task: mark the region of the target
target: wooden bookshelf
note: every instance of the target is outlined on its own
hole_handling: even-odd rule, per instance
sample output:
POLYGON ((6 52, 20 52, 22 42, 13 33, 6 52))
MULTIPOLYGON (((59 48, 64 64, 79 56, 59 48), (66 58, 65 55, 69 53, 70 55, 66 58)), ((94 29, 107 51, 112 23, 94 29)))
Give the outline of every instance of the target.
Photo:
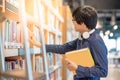
MULTIPOLYGON (((63 41, 63 43, 69 42, 68 41, 71 41, 72 39, 74 39, 75 36, 74 36, 74 34, 71 33, 74 31, 74 28, 73 27, 75 26, 72 24, 72 13, 69 6, 68 5, 64 5, 63 8, 62 8, 63 10, 62 11, 63 11, 64 23, 62 24, 64 28, 62 29, 63 34, 62 35, 64 35, 64 36, 62 36, 62 41, 63 41), (67 37, 68 35, 69 37, 67 37), (69 38, 69 37, 71 37, 69 38)), ((63 55, 63 60, 62 63, 63 63, 63 66, 62 66, 62 71, 64 71, 62 72, 63 74, 62 75, 63 76, 63 80, 70 80, 72 76, 73 77, 73 75, 72 72, 67 69, 66 62, 64 61, 65 55, 63 55)))
POLYGON ((18 56, 18 49, 5 49, 4 52, 5 54, 4 55, 5 57, 9 57, 18 56))
MULTIPOLYGON (((40 7, 41 11, 40 9, 41 12, 40 13, 41 15, 37 16, 41 18, 40 19, 36 19, 34 15, 36 15, 31 12, 34 10, 29 10, 29 5, 27 5, 28 7, 28 12, 32 13, 32 16, 27 13, 27 20, 28 24, 31 24, 36 25, 37 28, 41 28, 42 27, 44 31, 44 39, 46 44, 49 44, 50 40, 49 42, 49 35, 51 35, 54 37, 50 39, 53 39, 53 44, 56 44, 56 38, 57 36, 61 36, 62 39, 62 34, 61 30, 57 30, 62 28, 56 28, 56 21, 57 19, 59 23, 63 22, 64 21, 61 14, 59 12, 55 7, 54 4, 52 7, 52 4, 47 5, 49 4, 45 2, 47 1, 41 0, 40 0, 40 5, 39 3, 40 7), (54 18, 53 24, 50 23, 49 19, 50 19, 48 15, 49 12, 54 18), (53 29, 51 28, 52 26, 53 28, 53 29), (49 23, 51 24, 48 24, 49 23)), ((48 73, 51 74, 53 72, 55 74, 56 74, 55 71, 60 68, 61 68, 61 65, 58 65, 57 64, 57 61, 54 60, 56 60, 55 57, 56 55, 53 54, 54 61, 53 64, 54 64, 52 68, 53 69, 49 71, 52 71, 48 73), (55 67, 56 65, 58 66, 56 67, 55 67)), ((38 54, 40 53, 38 51, 37 55, 36 53, 33 59, 35 59, 37 56, 42 56, 38 54)), ((34 31, 34 28, 32 28, 31 31, 34 31)), ((40 12, 35 12, 38 13, 40 12)), ((34 60, 32 61, 35 62, 34 60)), ((33 3, 35 3, 34 1, 33 3)), ((57 80, 56 78, 55 80, 57 80)), ((33 7, 33 4, 32 5, 33 7)))
POLYGON ((3 8, 5 7, 1 5, 0 6, 0 14, 4 16, 4 18, 9 18, 16 21, 19 21, 19 15, 17 10, 19 10, 17 8, 11 5, 7 2, 6 1, 6 5, 10 5, 8 6, 6 6, 4 10, 3 8), (15 11, 12 11, 14 10, 15 8, 15 11), (9 8, 10 6, 11 8, 9 8), (14 9, 12 10, 10 9, 14 9))
MULTIPOLYGON (((27 80, 27 78, 25 77, 27 77, 25 72, 27 71, 21 70, 12 70, 14 71, 9 71, 0 73, 0 75, 2 75, 4 77, 9 78, 13 78, 18 79, 27 80)), ((45 73, 41 73, 33 72, 33 74, 34 80, 38 80, 39 79, 40 80, 44 80, 45 78, 45 73)))
MULTIPOLYGON (((0 16, 1 14, 0 20, 1 24, 4 24, 4 25, 1 26, 5 26, 5 22, 4 20, 9 19, 13 21, 15 21, 21 25, 23 29, 24 26, 27 26, 29 31, 34 32, 35 28, 36 27, 39 31, 42 27, 44 34, 44 39, 46 44, 50 44, 48 43, 52 42, 52 44, 61 44, 62 42, 63 41, 58 42, 56 41, 60 39, 61 41, 62 39, 62 25, 61 25, 64 21, 63 16, 62 18, 61 11, 62 9, 60 7, 62 3, 62 0, 58 1, 61 3, 59 4, 57 4, 57 0, 50 0, 51 2, 50 4, 48 3, 44 0, 39 0, 39 5, 41 10, 38 12, 35 12, 39 14, 36 19, 36 15, 34 11, 35 11, 36 5, 35 6, 37 0, 25 0, 25 13, 24 11, 25 21, 21 19, 21 15, 24 15, 22 14, 20 14, 18 10, 19 10, 18 8, 5 0, 1 0, 0 3, 0 16), (51 24, 49 16, 50 14, 52 20, 53 19, 54 19, 51 24), (50 39, 52 40, 49 40, 50 39)), ((45 68, 43 72, 36 72, 35 70, 36 60, 38 56, 41 57, 43 58, 43 63, 45 59, 47 60, 45 57, 44 59, 42 51, 38 51, 39 48, 35 47, 30 42, 30 48, 29 48, 31 55, 30 55, 32 63, 33 76, 34 80, 44 80, 46 76, 47 72, 45 72, 45 68)), ((25 70, 9 70, 11 71, 0 72, 0 76, 1 75, 7 78, 24 79, 26 80, 27 74, 25 70)), ((55 61, 57 60, 57 56, 60 60, 60 55, 58 56, 56 54, 52 53, 52 55, 51 59, 54 59, 52 63, 52 68, 49 73, 49 70, 48 73, 50 75, 53 73, 54 75, 54 80, 57 80, 56 74, 61 74, 57 76, 61 77, 61 79, 58 80, 63 80, 62 79, 61 72, 60 72, 56 70, 61 69, 62 63, 59 61, 55 61)), ((14 58, 14 56, 22 56, 26 53, 25 52, 23 48, 25 46, 23 46, 19 48, 4 48, 4 52, 5 58, 12 57, 10 58, 14 58), (20 55, 18 54, 21 53, 20 55)), ((20 37, 22 37, 21 42, 22 40, 22 45, 26 44, 24 42, 23 36, 20 37)), ((22 30, 21 35, 23 35, 23 31, 22 30)), ((48 66, 43 66, 43 68, 47 67, 48 66)), ((47 80, 50 80, 50 76, 49 75, 49 79, 47 80)), ((41 64, 43 65, 47 63, 45 63, 41 64)), ((18 4, 20 5, 19 2, 18 4)), ((36 11, 38 11, 37 9, 36 11)), ((4 43, 3 44, 4 46, 4 43)))
MULTIPOLYGON (((22 19, 20 17, 21 14, 19 14, 18 9, 18 8, 13 5, 12 5, 11 1, 10 3, 4 0, 1 0, 0 3, 0 15, 2 15, 2 17, 0 17, 1 20, 0 21, 2 23, 0 23, 3 28, 4 28, 5 25, 4 24, 4 20, 7 19, 8 19, 18 22, 23 26, 26 24, 23 22, 22 21, 22 19), (23 25, 22 23, 23 23, 24 23, 23 25)), ((28 74, 31 74, 26 72, 28 71, 23 70, 25 71, 21 70, 12 70, 8 71, 10 70, 6 71, 4 69, 2 73, 0 70, 0 76, 2 76, 6 78, 11 78, 20 79, 24 79, 26 80, 28 78, 28 74)), ((1 57, 6 57, 5 60, 7 57, 11 57, 13 59, 15 58, 12 56, 19 56, 18 53, 20 52, 18 52, 20 48, 19 49, 14 47, 12 48, 13 47, 5 49, 4 50, 4 46, 3 46, 4 56, 1 57)), ((33 16, 31 12, 32 12, 34 11, 30 11, 27 9, 26 13, 23 15, 27 16, 27 24, 31 26, 31 25, 35 25, 39 27, 40 27, 40 25, 33 16)), ((33 73, 34 80, 39 80, 37 79, 42 80, 46 78, 46 76, 44 72, 40 73, 34 72, 33 73)), ((3 29, 1 33, 3 33, 3 35, 1 36, 0 37, 2 37, 3 39, 4 40, 4 29, 3 29)), ((29 1, 27 0, 26 0, 28 4, 29 1)), ((23 55, 25 52, 26 51, 23 51, 23 55)), ((27 7, 30 5, 26 5, 27 7)), ((30 1, 31 4, 31 0, 30 1)), ((4 45, 4 43, 2 44, 4 45)), ((33 1, 35 0, 32 0, 33 1)), ((32 3, 33 5, 33 2, 32 3)))

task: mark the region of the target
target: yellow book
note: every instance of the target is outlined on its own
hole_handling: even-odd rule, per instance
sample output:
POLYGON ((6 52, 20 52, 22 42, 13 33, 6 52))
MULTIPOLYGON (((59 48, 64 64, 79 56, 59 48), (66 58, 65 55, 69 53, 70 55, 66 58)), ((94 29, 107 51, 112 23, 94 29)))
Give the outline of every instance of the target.
POLYGON ((65 57, 71 61, 77 64, 78 65, 80 65, 84 67, 90 67, 94 66, 94 61, 90 51, 89 48, 83 48, 83 49, 71 51, 70 52, 66 52, 65 57))

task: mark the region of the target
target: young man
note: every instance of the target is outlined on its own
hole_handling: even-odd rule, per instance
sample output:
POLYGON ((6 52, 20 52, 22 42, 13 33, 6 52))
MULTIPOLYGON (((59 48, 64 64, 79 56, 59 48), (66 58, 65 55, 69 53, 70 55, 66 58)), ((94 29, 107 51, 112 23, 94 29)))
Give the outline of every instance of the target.
MULTIPOLYGON (((69 64, 68 65, 68 69, 72 71, 76 71, 76 75, 74 75, 74 80, 100 80, 100 77, 106 77, 108 72, 108 66, 107 53, 107 49, 102 39, 96 29, 95 29, 97 21, 97 13, 95 9, 93 7, 89 6, 81 6, 83 7, 79 7, 73 12, 72 17, 73 15, 73 22, 76 32, 77 30, 80 34, 78 38, 74 40, 69 42, 62 45, 52 45, 46 44, 46 51, 49 52, 53 52, 63 54, 66 52, 74 50, 76 50, 88 47, 90 50, 92 54, 95 64, 95 66, 91 67, 84 67, 80 65, 77 65, 71 61, 70 62, 67 58, 66 60, 69 64)), ((41 47, 41 44, 34 39, 33 36, 30 36, 30 41, 35 45, 39 47, 41 47)))

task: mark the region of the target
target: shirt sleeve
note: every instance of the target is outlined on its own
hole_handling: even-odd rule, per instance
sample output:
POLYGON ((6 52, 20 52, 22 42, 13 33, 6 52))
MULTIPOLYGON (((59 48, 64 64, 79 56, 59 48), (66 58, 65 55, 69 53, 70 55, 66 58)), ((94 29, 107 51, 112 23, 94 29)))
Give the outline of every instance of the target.
POLYGON ((73 50, 77 49, 76 48, 77 39, 76 39, 72 41, 64 44, 62 45, 53 45, 49 44, 48 46, 46 43, 46 52, 53 52, 61 54, 65 54, 63 53, 73 50))
POLYGON ((76 75, 77 78, 94 77, 106 77, 108 72, 108 64, 107 53, 107 49, 103 41, 102 40, 101 38, 99 41, 93 41, 95 42, 90 44, 91 48, 91 51, 95 64, 96 65, 90 68, 88 67, 84 67, 80 65, 79 65, 76 71, 77 74, 76 75))

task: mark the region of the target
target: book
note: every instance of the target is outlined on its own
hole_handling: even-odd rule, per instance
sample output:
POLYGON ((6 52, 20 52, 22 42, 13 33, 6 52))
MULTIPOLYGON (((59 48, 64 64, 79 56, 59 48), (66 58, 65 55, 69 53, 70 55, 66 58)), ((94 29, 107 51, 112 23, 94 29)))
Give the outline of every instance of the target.
MULTIPOLYGON (((84 48, 82 49, 76 50, 68 52, 66 52, 65 57, 71 61, 77 64, 78 65, 80 65, 84 67, 90 67, 94 66, 94 60, 92 56, 89 48, 84 48)), ((74 72, 74 74, 75 74, 75 73, 74 72)))

